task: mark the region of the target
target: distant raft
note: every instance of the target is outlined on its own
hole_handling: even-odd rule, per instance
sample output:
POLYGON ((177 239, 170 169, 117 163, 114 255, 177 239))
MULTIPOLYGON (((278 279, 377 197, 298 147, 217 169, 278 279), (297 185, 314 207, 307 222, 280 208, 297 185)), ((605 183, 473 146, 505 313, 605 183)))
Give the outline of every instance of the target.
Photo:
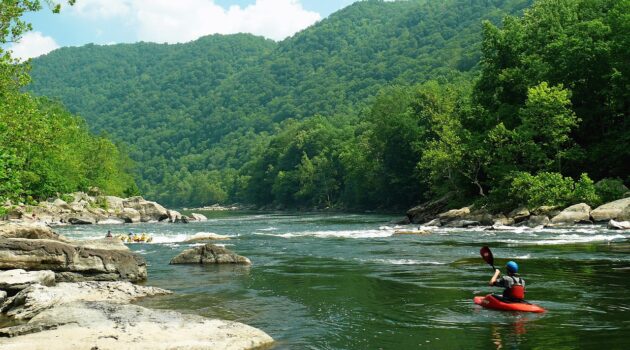
POLYGON ((153 240, 152 236, 145 234, 147 233, 143 233, 140 235, 118 235, 117 238, 121 240, 124 243, 149 243, 153 240))

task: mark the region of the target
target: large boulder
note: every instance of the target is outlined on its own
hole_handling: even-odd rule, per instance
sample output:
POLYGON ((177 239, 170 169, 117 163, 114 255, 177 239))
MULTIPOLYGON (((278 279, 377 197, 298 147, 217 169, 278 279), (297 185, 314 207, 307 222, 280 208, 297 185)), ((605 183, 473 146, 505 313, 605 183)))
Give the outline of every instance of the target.
POLYGON ((141 221, 141 217, 140 213, 136 210, 132 208, 124 208, 120 214, 117 216, 126 222, 127 223, 137 223, 141 221))
POLYGON ((135 197, 132 197, 124 201, 124 208, 130 208, 135 209, 140 215, 140 221, 143 222, 156 221, 160 221, 168 219, 168 211, 162 206, 156 202, 148 201, 139 196, 135 197))
POLYGON ((620 221, 630 220, 630 198, 625 198, 604 204, 598 207, 591 212, 591 216, 593 220, 598 222, 603 221, 615 220, 620 221))
POLYGON ((112 211, 114 213, 121 213, 124 208, 124 199, 114 196, 103 196, 102 199, 104 201, 108 211, 112 211))
POLYGON ((406 215, 412 223, 417 224, 426 222, 433 219, 440 213, 444 211, 447 207, 449 202, 452 197, 451 193, 439 198, 439 199, 427 202, 417 206, 407 211, 406 215))
POLYGON ((14 238, 37 239, 60 240, 66 240, 56 233, 49 227, 42 223, 36 222, 0 222, 0 238, 14 238))
POLYGON ((438 214, 438 218, 439 218, 441 222, 448 222, 456 220, 462 220, 466 218, 470 215, 471 211, 470 207, 465 207, 458 209, 454 209, 438 214))
POLYGON ((182 215, 180 212, 173 210, 167 210, 168 220, 169 222, 173 223, 178 222, 182 219, 182 215))
POLYGON ((72 207, 66 202, 63 200, 59 198, 57 198, 52 202, 52 206, 59 208, 59 210, 61 210, 72 211, 72 207))
POLYGON ((7 350, 20 350, 25 349, 38 350, 87 349, 114 350, 123 349, 151 350, 182 349, 210 349, 241 350, 269 348, 273 343, 273 339, 261 330, 237 322, 207 319, 200 316, 179 313, 174 311, 160 310, 151 310, 140 306, 119 304, 108 302, 78 302, 73 304, 66 303, 44 311, 23 325, 0 329, 0 348, 7 350))
POLYGON ((525 225, 531 228, 542 227, 548 226, 550 223, 550 219, 545 215, 533 215, 529 217, 529 218, 525 223, 525 225))
POLYGON ((109 301, 117 303, 128 303, 143 297, 158 295, 170 294, 170 291, 159 288, 135 285, 128 282, 91 282, 67 283, 63 282, 53 286, 45 286, 40 284, 28 286, 12 297, 7 299, 2 306, 1 311, 10 317, 21 320, 30 319, 45 310, 58 305, 80 301, 109 301))
POLYGON ((40 271, 27 271, 20 269, 12 269, 14 270, 0 271, 0 289, 5 291, 16 292, 24 289, 33 284, 39 284, 47 286, 51 286, 55 284, 55 276, 54 272, 48 270, 40 271))
POLYGON ((518 223, 527 220, 531 214, 527 207, 518 207, 510 212, 507 217, 513 219, 515 223, 518 223))
POLYGON ((140 281, 145 280, 147 275, 146 263, 143 258, 129 251, 110 249, 94 249, 77 246, 59 241, 45 240, 13 239, 0 238, 0 269, 51 270, 57 273, 57 280, 65 280, 69 279, 58 273, 64 273, 68 276, 74 276, 78 275, 88 279, 101 280, 119 280, 140 281))
POLYGON ((207 245, 200 246, 185 250, 170 261, 170 264, 243 264, 247 265, 252 264, 248 258, 236 254, 225 248, 211 244, 205 244, 207 245))
POLYGON ((571 224, 589 222, 591 209, 588 205, 584 203, 580 203, 569 207, 565 209, 551 219, 552 224, 571 224))
POLYGON ((492 226, 510 226, 515 224, 515 220, 513 218, 509 218, 503 214, 499 214, 495 216, 494 215, 492 226))

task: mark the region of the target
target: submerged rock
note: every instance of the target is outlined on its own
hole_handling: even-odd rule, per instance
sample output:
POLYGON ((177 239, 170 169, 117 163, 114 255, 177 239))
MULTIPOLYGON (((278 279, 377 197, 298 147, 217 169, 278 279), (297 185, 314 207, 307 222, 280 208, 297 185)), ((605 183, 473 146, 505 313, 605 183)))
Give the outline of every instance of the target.
POLYGON ((571 224, 589 222, 590 220, 590 213, 591 209, 588 205, 584 203, 580 203, 569 207, 565 209, 556 216, 551 219, 552 224, 571 224))
POLYGON ((608 229, 623 230, 630 230, 630 221, 626 221, 618 222, 614 220, 611 219, 608 223, 607 227, 608 229))
POLYGON ((0 329, 0 348, 7 350, 27 349, 34 350, 85 349, 113 350, 126 349, 221 349, 229 350, 262 349, 273 345, 273 339, 261 330, 236 322, 206 319, 200 316, 183 314, 174 311, 158 310, 151 310, 144 307, 103 302, 81 302, 57 306, 43 312, 24 325, 0 329))
POLYGON ((68 283, 62 282, 55 286, 31 285, 5 301, 1 310, 9 316, 20 320, 31 319, 44 310, 63 304, 84 301, 107 301, 117 303, 128 303, 143 297, 168 294, 173 292, 160 288, 140 286, 132 284, 128 282, 102 282, 88 281, 90 282, 68 283))
POLYGON ((191 243, 205 241, 227 240, 230 240, 230 237, 214 233, 206 232, 199 232, 188 238, 183 241, 186 243, 191 243))
POLYGON ((594 221, 607 221, 612 220, 623 221, 630 220, 630 198, 624 198, 615 201, 604 204, 598 207, 591 212, 591 215, 594 221))
POLYGON ((247 258, 236 254, 226 248, 210 244, 205 245, 185 250, 170 261, 170 264, 243 264, 250 265, 251 261, 247 258))
POLYGON ((190 216, 190 219, 194 221, 203 222, 207 221, 208 220, 207 217, 202 214, 194 213, 193 212, 190 216))

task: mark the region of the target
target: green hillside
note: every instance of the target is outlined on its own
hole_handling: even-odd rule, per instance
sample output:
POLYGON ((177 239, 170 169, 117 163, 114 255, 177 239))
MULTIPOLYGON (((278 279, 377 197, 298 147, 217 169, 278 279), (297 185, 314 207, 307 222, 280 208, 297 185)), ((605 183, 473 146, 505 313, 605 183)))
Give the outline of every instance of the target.
MULTIPOLYGON (((242 201, 293 207, 308 206, 381 207, 406 206, 439 192, 428 180, 418 163, 423 157, 422 149, 432 145, 427 138, 436 133, 418 121, 418 109, 428 95, 447 105, 446 110, 459 110, 480 71, 477 64, 482 56, 482 21, 486 19, 498 25, 507 14, 520 15, 530 0, 451 0, 443 1, 359 2, 280 43, 248 35, 209 36, 187 44, 163 45, 146 43, 61 49, 33 61, 31 91, 60 100, 72 111, 83 115, 91 129, 128 144, 131 157, 138 162, 138 182, 145 195, 170 204, 197 205, 217 202, 242 201), (390 85, 410 86, 430 80, 438 83, 410 88, 395 88, 390 85)), ((526 78, 510 111, 517 113, 524 93, 542 79, 554 84, 562 82, 575 66, 568 66, 557 74, 540 74, 526 78)), ((483 93, 475 93, 472 99, 490 113, 476 116, 481 120, 495 120, 499 105, 507 108, 507 101, 491 102, 483 99, 483 93)), ((503 81, 486 63, 477 89, 507 91, 500 86, 488 86, 503 81)), ((491 181, 491 171, 481 171, 479 181, 491 181)), ((623 174, 623 166, 611 174, 603 170, 598 177, 623 174)), ((528 55, 544 58, 533 45, 528 55)), ((484 47, 487 64, 490 54, 487 39, 484 47)), ((592 143, 585 132, 577 137, 592 143)), ((583 162, 575 162, 574 176, 583 162)), ((606 1, 593 6, 609 6, 606 1)))

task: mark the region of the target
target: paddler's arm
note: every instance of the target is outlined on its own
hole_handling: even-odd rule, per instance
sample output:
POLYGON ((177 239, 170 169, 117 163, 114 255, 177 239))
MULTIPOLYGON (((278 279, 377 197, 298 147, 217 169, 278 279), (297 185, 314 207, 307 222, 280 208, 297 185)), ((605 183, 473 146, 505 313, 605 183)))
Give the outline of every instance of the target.
POLYGON ((500 274, 500 270, 498 269, 496 269, 494 274, 489 283, 490 286, 494 286, 494 285, 500 274))

